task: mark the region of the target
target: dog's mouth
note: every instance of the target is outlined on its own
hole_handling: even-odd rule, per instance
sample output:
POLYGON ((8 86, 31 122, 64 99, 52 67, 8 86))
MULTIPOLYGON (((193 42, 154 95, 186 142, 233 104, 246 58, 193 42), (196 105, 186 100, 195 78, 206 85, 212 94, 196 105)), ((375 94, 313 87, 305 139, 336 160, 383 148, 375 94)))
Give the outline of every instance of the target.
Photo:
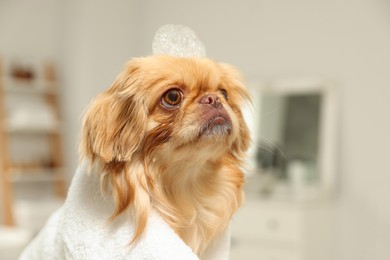
POLYGON ((228 135, 231 133, 232 129, 232 121, 229 115, 226 110, 222 108, 223 109, 214 109, 210 110, 203 114, 201 118, 201 125, 199 133, 199 136, 223 136, 228 135))

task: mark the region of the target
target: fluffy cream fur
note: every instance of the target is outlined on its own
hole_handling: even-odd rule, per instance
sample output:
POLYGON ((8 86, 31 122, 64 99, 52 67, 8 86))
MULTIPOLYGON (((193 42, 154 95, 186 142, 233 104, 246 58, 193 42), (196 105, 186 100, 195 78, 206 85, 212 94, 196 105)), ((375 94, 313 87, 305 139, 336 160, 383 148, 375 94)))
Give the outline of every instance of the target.
POLYGON ((142 234, 147 224, 147 217, 153 207, 187 244, 201 257, 211 241, 227 227, 232 215, 241 204, 244 178, 240 169, 249 143, 249 133, 240 109, 243 102, 249 100, 249 95, 242 83, 239 73, 232 67, 203 58, 181 58, 166 56, 152 56, 131 60, 109 89, 98 96, 91 104, 84 118, 81 145, 81 156, 92 164, 97 164, 103 169, 102 186, 106 191, 111 192, 116 204, 112 219, 125 212, 129 212, 137 226, 137 231, 132 241, 136 242, 142 234), (171 89, 176 91, 176 95, 167 95, 171 89), (166 104, 166 100, 173 103, 172 107, 166 104))

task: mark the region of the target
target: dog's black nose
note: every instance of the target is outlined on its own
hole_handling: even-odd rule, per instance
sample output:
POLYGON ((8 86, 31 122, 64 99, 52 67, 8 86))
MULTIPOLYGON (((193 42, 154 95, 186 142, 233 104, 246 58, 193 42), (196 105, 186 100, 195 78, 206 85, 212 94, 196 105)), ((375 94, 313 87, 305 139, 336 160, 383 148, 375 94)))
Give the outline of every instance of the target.
POLYGON ((207 105, 210 105, 216 108, 222 108, 223 106, 218 96, 214 94, 208 94, 204 96, 199 100, 199 103, 207 105))

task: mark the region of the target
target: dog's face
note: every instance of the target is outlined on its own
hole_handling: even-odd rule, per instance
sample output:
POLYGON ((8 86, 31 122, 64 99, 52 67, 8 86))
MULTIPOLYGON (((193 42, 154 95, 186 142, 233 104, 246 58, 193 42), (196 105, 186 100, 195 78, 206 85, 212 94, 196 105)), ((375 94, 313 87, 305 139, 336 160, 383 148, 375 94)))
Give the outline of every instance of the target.
POLYGON ((119 162, 130 161, 132 157, 136 155, 153 160, 156 156, 170 160, 177 155, 184 155, 204 154, 210 157, 217 157, 228 151, 232 153, 240 154, 247 149, 249 138, 248 131, 241 112, 240 107, 245 100, 249 99, 248 93, 242 84, 238 73, 228 65, 217 63, 205 58, 179 58, 167 56, 151 56, 130 61, 111 87, 94 101, 89 109, 84 122, 82 150, 84 156, 93 160, 99 159, 106 163, 114 161, 119 162))

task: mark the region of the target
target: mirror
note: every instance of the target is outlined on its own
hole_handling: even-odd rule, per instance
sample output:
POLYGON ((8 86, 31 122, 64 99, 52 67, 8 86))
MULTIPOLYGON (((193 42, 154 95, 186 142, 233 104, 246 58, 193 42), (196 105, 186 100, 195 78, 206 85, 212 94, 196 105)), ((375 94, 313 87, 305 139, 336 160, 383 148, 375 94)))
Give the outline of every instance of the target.
POLYGON ((250 88, 254 97, 254 112, 249 124, 252 130, 253 140, 255 144, 251 151, 253 169, 248 185, 254 192, 269 196, 286 196, 300 198, 310 198, 332 193, 335 188, 336 142, 335 138, 337 105, 334 85, 327 81, 309 79, 301 80, 284 80, 272 81, 261 84, 252 84, 250 88))

